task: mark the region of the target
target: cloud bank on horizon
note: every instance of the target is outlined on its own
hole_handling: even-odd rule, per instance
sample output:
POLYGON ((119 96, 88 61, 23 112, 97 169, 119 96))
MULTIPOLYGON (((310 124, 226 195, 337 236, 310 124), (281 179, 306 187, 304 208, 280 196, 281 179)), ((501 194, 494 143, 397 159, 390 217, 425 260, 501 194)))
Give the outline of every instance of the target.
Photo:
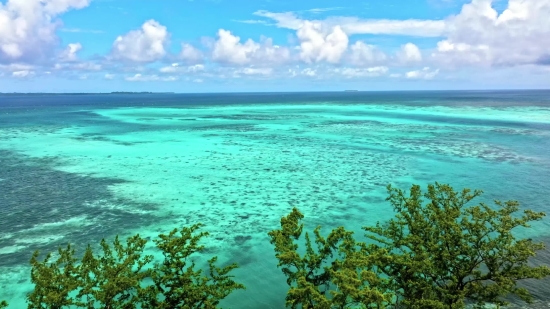
POLYGON ((124 0, 0 0, 0 91, 7 92, 11 89, 44 91, 59 89, 66 91, 90 90, 113 87, 125 89, 140 89, 145 81, 155 90, 192 91, 196 89, 251 91, 268 89, 289 90, 305 90, 320 85, 349 88, 344 85, 355 85, 361 88, 378 87, 382 89, 403 88, 443 88, 452 85, 476 85, 480 88, 510 87, 527 88, 549 88, 550 82, 550 0, 470 0, 461 2, 440 0, 389 1, 374 7, 358 2, 352 7, 301 8, 305 5, 337 3, 333 1, 304 1, 299 8, 290 5, 273 5, 268 1, 256 1, 257 9, 242 0, 228 1, 191 0, 187 1, 166 0, 161 3, 131 2, 124 0), (94 81, 95 88, 90 88, 90 81, 94 81))

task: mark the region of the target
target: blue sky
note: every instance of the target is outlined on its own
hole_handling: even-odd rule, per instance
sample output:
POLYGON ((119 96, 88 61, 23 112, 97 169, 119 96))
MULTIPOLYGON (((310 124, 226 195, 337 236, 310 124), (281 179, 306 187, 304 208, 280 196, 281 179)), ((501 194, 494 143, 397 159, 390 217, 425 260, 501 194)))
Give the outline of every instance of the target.
POLYGON ((550 88, 550 0, 406 0, 364 1, 302 0, 298 1, 244 0, 2 0, 0 7, 0 92, 98 92, 121 91, 228 92, 237 91, 317 91, 353 89, 365 90, 550 88))

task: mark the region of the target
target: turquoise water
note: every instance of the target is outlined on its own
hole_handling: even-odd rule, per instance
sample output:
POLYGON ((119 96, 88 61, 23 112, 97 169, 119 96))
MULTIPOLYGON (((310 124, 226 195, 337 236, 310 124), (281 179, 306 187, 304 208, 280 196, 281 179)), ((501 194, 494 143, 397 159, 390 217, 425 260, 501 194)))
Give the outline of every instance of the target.
MULTIPOLYGON (((211 235, 205 242, 209 253, 218 255, 222 263, 238 262, 241 267, 235 274, 248 290, 233 293, 223 304, 233 308, 282 308, 287 287, 266 234, 278 226, 280 217, 296 205, 305 215, 308 228, 321 225, 329 229, 342 225, 362 235, 360 227, 390 218, 393 213, 384 199, 388 182, 403 188, 438 181, 458 187, 480 188, 485 191, 484 199, 516 199, 530 209, 549 212, 550 174, 550 91, 523 92, 312 93, 278 94, 146 95, 0 95, 0 299, 7 299, 13 308, 24 308, 24 296, 30 289, 27 262, 35 249, 50 251, 70 241, 80 247, 118 234, 126 236, 137 233, 150 238, 179 226, 202 222, 211 235)), ((550 243, 550 224, 548 219, 519 234, 550 243)), ((547 301, 550 281, 532 284, 537 298, 547 301)), ((546 252, 536 261, 550 263, 546 252)))

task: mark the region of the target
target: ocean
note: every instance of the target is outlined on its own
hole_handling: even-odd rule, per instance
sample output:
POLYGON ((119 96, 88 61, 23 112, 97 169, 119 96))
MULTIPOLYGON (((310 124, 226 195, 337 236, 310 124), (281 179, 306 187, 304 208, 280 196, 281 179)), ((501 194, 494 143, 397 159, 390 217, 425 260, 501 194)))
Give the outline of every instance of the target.
MULTIPOLYGON (((287 289, 286 280, 277 264, 267 233, 279 227, 279 219, 295 206, 305 214, 306 231, 322 225, 324 234, 339 225, 354 231, 357 239, 364 239, 361 227, 391 218, 394 212, 385 200, 387 183, 407 190, 412 184, 448 183, 457 188, 483 189, 485 193, 478 201, 517 200, 526 208, 550 213, 550 91, 433 91, 429 92, 362 92, 191 94, 84 94, 48 95, 0 94, 0 300, 6 299, 12 308, 25 308, 25 295, 31 288, 28 262, 33 251, 49 252, 69 242, 82 252, 88 243, 97 244, 102 238, 113 239, 115 235, 128 236, 138 233, 152 239, 175 228, 201 222, 210 235, 204 242, 210 254, 217 255, 221 264, 236 262, 241 266, 232 274, 248 288, 230 295, 223 303, 226 308, 283 308, 287 289)), ((550 244, 550 217, 516 233, 550 244)), ((541 305, 550 302, 550 280, 526 283, 541 305)), ((533 262, 550 264, 550 250, 541 253, 533 262)))

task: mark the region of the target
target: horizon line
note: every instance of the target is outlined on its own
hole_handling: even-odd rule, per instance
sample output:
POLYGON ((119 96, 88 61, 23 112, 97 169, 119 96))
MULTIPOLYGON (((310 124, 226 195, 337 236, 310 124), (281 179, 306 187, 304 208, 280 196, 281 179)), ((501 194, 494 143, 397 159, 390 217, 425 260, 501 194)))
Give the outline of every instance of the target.
POLYGON ((514 89, 413 89, 415 90, 407 89, 385 90, 341 90, 319 91, 235 91, 231 92, 223 91, 215 92, 217 91, 209 92, 190 92, 152 91, 121 91, 99 92, 4 92, 0 91, 0 95, 34 95, 38 94, 53 95, 101 95, 116 94, 120 95, 129 94, 140 94, 144 95, 151 94, 275 94, 279 93, 283 94, 304 93, 337 93, 380 92, 484 92, 497 91, 501 92, 524 91, 550 91, 550 88, 518 88, 514 89))

